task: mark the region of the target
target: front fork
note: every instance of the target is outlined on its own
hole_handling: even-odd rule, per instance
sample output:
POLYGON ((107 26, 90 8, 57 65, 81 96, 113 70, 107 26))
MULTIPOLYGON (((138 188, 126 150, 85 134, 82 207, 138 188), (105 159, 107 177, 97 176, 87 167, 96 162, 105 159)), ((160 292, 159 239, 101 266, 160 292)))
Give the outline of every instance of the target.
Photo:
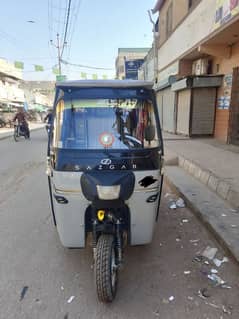
MULTIPOLYGON (((108 218, 110 218, 114 224, 115 228, 114 234, 113 234, 115 238, 115 245, 117 260, 117 267, 119 268, 122 266, 123 262, 123 238, 121 230, 122 223, 121 223, 120 219, 115 218, 113 215, 109 214, 108 213, 108 218)), ((93 222, 92 238, 93 256, 95 262, 96 256, 96 249, 97 243, 99 236, 97 232, 97 227, 99 223, 97 219, 96 218, 93 222)))

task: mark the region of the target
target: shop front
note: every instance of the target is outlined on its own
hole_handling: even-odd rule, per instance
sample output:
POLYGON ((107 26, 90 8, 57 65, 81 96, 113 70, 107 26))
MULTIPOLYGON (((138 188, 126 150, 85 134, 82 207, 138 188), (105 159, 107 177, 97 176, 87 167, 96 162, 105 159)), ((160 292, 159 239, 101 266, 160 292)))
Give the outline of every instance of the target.
POLYGON ((222 84, 218 91, 218 95, 216 109, 215 128, 215 132, 214 136, 219 140, 226 143, 234 144, 239 145, 239 78, 238 74, 239 66, 239 41, 231 46, 231 53, 229 58, 223 58, 215 57, 213 61, 214 69, 214 73, 218 72, 224 74, 222 84))
POLYGON ((175 133, 176 127, 176 115, 175 110, 176 112, 175 105, 175 94, 176 93, 171 90, 171 86, 169 86, 164 88, 157 91, 157 101, 161 125, 163 131, 171 133, 175 133))
POLYGON ((215 109, 217 97, 217 88, 221 86, 222 78, 221 76, 190 76, 175 82, 172 86, 172 91, 177 92, 177 99, 176 112, 177 116, 176 121, 176 133, 188 136, 213 136, 214 132, 215 118, 215 109))
POLYGON ((173 135, 176 131, 176 95, 174 91, 172 91, 172 84, 176 81, 179 68, 179 62, 177 61, 164 70, 159 73, 158 78, 158 82, 155 86, 157 102, 161 124, 162 130, 166 132, 173 133, 173 135))

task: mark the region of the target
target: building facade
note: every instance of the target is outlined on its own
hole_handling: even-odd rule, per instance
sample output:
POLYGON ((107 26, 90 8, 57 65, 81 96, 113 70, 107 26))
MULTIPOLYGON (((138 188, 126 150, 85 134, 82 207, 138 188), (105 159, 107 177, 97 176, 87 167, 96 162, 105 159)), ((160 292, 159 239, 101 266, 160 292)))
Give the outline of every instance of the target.
POLYGON ((210 135, 224 142, 239 144, 239 0, 158 0, 152 11, 159 18, 158 30, 159 34, 157 46, 158 63, 157 68, 157 81, 155 85, 163 129, 170 132, 192 136, 199 135, 210 135))
POLYGON ((138 73, 138 79, 141 80, 154 81, 155 60, 154 52, 154 48, 152 47, 148 52, 144 59, 144 61, 141 67, 139 68, 138 73))
POLYGON ((20 88, 20 84, 22 79, 22 71, 16 68, 15 68, 14 64, 13 64, 9 62, 4 59, 0 59, 0 108, 6 110, 24 105, 24 91, 20 88))
POLYGON ((25 96, 26 101, 30 109, 43 110, 43 109, 52 108, 53 104, 55 90, 55 82, 53 81, 23 81, 21 84, 21 88, 24 90, 25 96))
POLYGON ((139 68, 143 65, 144 59, 150 49, 151 48, 119 48, 118 51, 118 55, 115 62, 116 74, 116 78, 121 80, 124 79, 137 79, 138 77, 138 72, 139 68))

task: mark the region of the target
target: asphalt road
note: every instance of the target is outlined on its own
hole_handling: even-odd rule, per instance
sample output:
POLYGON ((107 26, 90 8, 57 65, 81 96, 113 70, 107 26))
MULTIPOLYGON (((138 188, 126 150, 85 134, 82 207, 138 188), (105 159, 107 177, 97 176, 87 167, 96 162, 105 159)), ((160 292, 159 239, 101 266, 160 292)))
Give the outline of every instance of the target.
POLYGON ((100 304, 97 300, 95 292, 92 264, 92 253, 90 247, 83 250, 69 250, 62 247, 51 218, 45 169, 46 145, 47 139, 45 130, 33 132, 30 142, 23 140, 17 143, 10 139, 0 141, 0 319, 34 319, 125 318, 204 319, 239 318, 239 279, 239 267, 230 259, 220 267, 205 264, 204 261, 193 261, 194 257, 199 254, 208 246, 219 248, 217 256, 220 258, 227 255, 214 239, 187 208, 172 210, 168 208, 169 200, 175 196, 165 184, 160 213, 160 219, 156 226, 154 239, 151 245, 127 248, 125 254, 125 266, 121 273, 117 297, 111 305, 100 304), (217 268, 219 276, 232 288, 215 287, 207 277, 207 273, 213 268, 217 268), (208 297, 197 296, 201 288, 208 297), (71 296, 75 297, 71 303, 66 302, 71 296))

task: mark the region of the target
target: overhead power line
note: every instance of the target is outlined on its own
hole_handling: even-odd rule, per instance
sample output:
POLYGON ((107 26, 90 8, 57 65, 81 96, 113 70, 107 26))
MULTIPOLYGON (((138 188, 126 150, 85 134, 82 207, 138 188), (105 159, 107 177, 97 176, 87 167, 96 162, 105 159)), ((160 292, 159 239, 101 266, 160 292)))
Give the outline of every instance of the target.
POLYGON ((100 70, 115 70, 112 68, 108 68, 100 67, 90 66, 79 64, 69 63, 71 62, 66 61, 61 59, 61 62, 66 65, 69 65, 78 67, 91 69, 100 70))
MULTIPOLYGON (((34 73, 37 71, 33 70, 23 70, 24 73, 34 73)), ((51 68, 46 68, 45 67, 44 72, 47 71, 52 70, 52 66, 51 68)))
POLYGON ((68 38, 67 43, 66 50, 67 48, 66 60, 69 60, 70 58, 70 54, 73 37, 75 30, 75 29, 77 22, 78 17, 82 0, 78 0, 78 3, 76 0, 74 8, 73 6, 72 9, 72 15, 71 22, 69 26, 69 40, 68 38))
POLYGON ((68 4, 67 15, 65 27, 64 38, 62 47, 61 56, 62 58, 64 50, 66 42, 67 34, 68 30, 69 22, 71 7, 71 0, 69 0, 68 4))

